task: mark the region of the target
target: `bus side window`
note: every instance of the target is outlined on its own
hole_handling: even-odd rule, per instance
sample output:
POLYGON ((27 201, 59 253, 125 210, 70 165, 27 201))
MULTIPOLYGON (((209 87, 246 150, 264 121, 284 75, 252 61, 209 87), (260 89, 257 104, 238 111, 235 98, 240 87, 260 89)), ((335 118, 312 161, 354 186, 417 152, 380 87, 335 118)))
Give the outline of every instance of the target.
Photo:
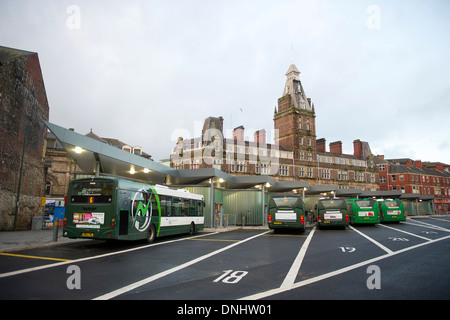
POLYGON ((172 197, 170 197, 166 196, 166 212, 167 216, 171 216, 172 214, 172 197))
POLYGON ((194 216, 196 215, 195 200, 190 199, 189 202, 189 216, 194 216))
POLYGON ((172 215, 175 216, 181 216, 181 203, 179 198, 173 198, 172 201, 172 215))
POLYGON ((161 216, 166 216, 166 201, 165 196, 159 196, 160 205, 161 209, 161 216))
POLYGON ((200 201, 195 201, 196 205, 196 216, 203 216, 203 211, 202 213, 203 207, 202 202, 200 201))
POLYGON ((180 199, 181 205, 181 216, 188 216, 189 214, 189 200, 185 199, 180 199))

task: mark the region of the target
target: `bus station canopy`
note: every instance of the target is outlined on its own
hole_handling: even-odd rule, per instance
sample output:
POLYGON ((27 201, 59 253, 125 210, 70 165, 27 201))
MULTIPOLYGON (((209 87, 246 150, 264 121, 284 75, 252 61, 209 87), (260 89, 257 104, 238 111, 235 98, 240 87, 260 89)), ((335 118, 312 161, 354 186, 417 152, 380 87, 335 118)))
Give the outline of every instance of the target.
POLYGON ((297 189, 311 189, 307 181, 288 181, 282 182, 276 181, 269 176, 233 176, 220 170, 213 168, 178 170, 123 150, 89 137, 48 122, 44 121, 46 125, 81 169, 85 172, 89 173, 108 174, 145 182, 151 184, 161 184, 177 186, 186 185, 209 185, 213 184, 217 187, 228 189, 248 189, 257 186, 264 186, 269 192, 287 192, 297 189))

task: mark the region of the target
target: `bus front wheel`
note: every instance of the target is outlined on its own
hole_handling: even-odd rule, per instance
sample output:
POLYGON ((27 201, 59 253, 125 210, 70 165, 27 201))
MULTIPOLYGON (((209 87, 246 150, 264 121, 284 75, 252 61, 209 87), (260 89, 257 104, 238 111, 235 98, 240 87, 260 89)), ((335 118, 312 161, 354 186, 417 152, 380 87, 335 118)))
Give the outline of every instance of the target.
POLYGON ((148 230, 147 241, 149 243, 153 243, 156 237, 156 233, 155 226, 152 224, 151 224, 148 230))

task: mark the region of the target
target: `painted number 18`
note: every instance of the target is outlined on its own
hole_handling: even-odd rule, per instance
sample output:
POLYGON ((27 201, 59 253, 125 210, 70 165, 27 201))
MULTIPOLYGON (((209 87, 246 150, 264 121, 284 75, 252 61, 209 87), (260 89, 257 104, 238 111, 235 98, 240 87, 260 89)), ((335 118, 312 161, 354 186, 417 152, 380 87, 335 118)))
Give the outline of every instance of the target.
POLYGON ((241 279, 249 273, 246 271, 234 271, 233 273, 233 270, 225 270, 223 274, 212 282, 218 282, 222 281, 224 283, 231 284, 235 284, 239 282, 241 279))

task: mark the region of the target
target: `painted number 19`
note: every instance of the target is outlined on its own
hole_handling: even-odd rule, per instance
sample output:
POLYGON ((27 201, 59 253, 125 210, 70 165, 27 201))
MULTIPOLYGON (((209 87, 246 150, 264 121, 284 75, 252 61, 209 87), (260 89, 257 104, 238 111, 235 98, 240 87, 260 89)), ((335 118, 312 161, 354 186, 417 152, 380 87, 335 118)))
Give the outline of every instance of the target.
POLYGON ((246 271, 234 271, 233 273, 233 270, 225 270, 223 274, 212 282, 218 282, 222 281, 224 283, 231 284, 235 284, 239 282, 241 279, 249 273, 246 271))

